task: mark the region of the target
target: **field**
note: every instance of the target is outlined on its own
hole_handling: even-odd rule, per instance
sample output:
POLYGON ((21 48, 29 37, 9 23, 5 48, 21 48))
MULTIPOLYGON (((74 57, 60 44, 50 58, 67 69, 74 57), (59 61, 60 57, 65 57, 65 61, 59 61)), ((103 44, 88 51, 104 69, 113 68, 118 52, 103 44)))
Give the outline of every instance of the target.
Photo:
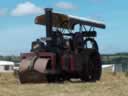
POLYGON ((63 84, 28 84, 22 85, 18 83, 14 76, 15 75, 4 73, 6 74, 0 73, 0 96, 128 96, 128 77, 127 77, 122 73, 118 73, 115 75, 109 72, 104 72, 102 75, 101 81, 99 81, 96 83, 83 83, 73 82, 75 83, 66 82, 63 84))

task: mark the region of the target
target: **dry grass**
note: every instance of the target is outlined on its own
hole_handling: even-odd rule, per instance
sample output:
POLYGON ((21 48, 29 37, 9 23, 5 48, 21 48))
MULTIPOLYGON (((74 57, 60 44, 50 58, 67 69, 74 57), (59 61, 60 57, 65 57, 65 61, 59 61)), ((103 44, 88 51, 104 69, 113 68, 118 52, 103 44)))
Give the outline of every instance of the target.
POLYGON ((108 72, 104 72, 102 76, 102 80, 95 83, 71 83, 67 82, 63 84, 28 84, 23 85, 19 84, 16 83, 16 80, 12 74, 0 74, 0 96, 128 96, 128 77, 124 77, 126 76, 122 73, 118 73, 117 75, 113 75, 112 73, 108 72))

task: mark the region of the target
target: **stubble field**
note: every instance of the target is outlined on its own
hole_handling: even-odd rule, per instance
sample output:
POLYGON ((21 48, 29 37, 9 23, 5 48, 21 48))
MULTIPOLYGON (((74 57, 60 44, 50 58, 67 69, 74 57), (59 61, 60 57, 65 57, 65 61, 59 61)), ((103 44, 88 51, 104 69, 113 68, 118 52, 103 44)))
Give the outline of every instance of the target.
POLYGON ((26 84, 22 85, 18 83, 16 78, 15 78, 13 74, 4 73, 0 73, 0 96, 128 96, 128 77, 127 77, 122 73, 118 73, 115 75, 114 75, 110 72, 103 72, 101 80, 95 83, 76 83, 66 82, 63 84, 46 84, 48 83, 42 84, 26 84))

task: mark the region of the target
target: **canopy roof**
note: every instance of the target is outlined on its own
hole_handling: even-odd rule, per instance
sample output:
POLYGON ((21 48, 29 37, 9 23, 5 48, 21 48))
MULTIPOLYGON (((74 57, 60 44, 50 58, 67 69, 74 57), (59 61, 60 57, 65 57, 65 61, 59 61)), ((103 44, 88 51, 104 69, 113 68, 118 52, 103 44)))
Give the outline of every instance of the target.
MULTIPOLYGON (((59 13, 52 13, 52 26, 62 28, 70 29, 74 29, 74 26, 77 24, 85 25, 89 26, 94 27, 105 29, 106 26, 105 26, 104 22, 99 21, 86 18, 80 17, 69 15, 67 15, 59 13)), ((45 17, 45 13, 44 15, 37 16, 35 20, 35 23, 38 24, 42 25, 46 25, 45 19, 46 21, 45 17)))

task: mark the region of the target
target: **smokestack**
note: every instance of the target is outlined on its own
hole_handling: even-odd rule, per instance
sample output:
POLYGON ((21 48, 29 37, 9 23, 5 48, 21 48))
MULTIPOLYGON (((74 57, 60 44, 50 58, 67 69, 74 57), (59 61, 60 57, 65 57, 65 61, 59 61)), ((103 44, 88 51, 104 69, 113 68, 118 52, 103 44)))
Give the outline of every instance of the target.
POLYGON ((47 37, 51 37, 52 33, 52 8, 45 8, 45 16, 46 22, 45 20, 46 24, 46 35, 47 37))

